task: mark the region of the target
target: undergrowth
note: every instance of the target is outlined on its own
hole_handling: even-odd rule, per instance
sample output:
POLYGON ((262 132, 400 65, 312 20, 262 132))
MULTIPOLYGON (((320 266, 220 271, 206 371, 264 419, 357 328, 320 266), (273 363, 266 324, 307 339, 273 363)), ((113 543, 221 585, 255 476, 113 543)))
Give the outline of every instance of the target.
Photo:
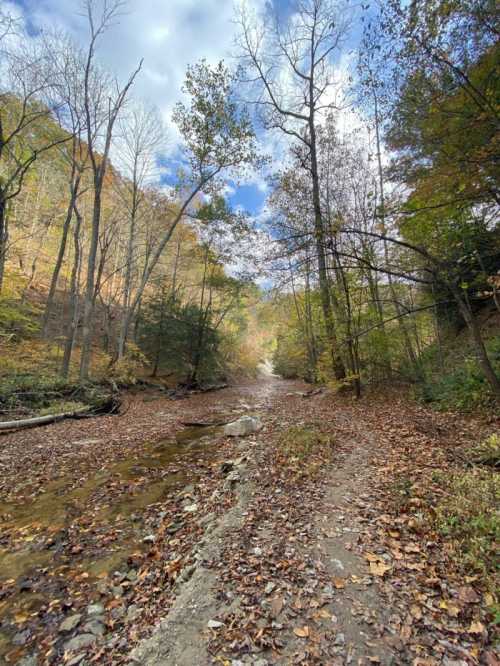
MULTIPOLYGON (((436 373, 430 370, 440 366, 433 355, 422 359, 423 366, 426 379, 417 390, 417 397, 423 402, 432 404, 437 410, 455 410, 466 412, 490 408, 494 402, 494 397, 474 354, 468 352, 457 362, 455 353, 450 358, 450 363, 445 363, 445 370, 436 373)), ((489 340, 486 344, 487 352, 495 372, 500 376, 500 335, 489 340)))
POLYGON ((277 451, 282 463, 288 466, 296 472, 298 476, 316 476, 324 465, 332 459, 335 444, 332 435, 322 432, 317 424, 312 423, 298 426, 291 426, 282 432, 277 442, 277 451))

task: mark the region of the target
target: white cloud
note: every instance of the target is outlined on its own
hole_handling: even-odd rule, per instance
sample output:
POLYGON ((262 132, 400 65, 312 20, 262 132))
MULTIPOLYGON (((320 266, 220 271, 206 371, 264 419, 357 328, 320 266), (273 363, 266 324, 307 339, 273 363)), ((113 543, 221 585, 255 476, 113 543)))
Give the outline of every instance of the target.
MULTIPOLYGON (((181 88, 187 65, 203 58, 213 64, 222 59, 229 59, 236 27, 233 23, 233 0, 128 0, 125 11, 99 42, 98 52, 101 63, 124 81, 143 57, 143 69, 134 86, 134 96, 157 105, 166 123, 170 123, 170 117, 174 105, 181 97, 181 88)), ((15 2, 4 3, 9 10, 14 7, 17 14, 22 12, 30 31, 54 26, 67 30, 79 43, 85 44, 87 36, 86 20, 82 13, 81 0, 26 0, 15 2)), ((96 7, 101 6, 102 0, 96 0, 96 7)), ((263 0, 252 0, 256 5, 263 0)))

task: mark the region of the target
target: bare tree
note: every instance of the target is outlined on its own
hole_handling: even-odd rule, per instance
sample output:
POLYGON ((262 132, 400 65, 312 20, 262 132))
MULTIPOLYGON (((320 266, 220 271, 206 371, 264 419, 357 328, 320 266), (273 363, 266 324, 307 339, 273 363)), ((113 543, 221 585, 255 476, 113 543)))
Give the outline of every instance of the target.
POLYGON ((47 123, 47 119, 54 118, 54 111, 59 104, 54 86, 54 74, 44 43, 39 40, 28 40, 21 34, 12 34, 14 22, 5 16, 0 23, 0 61, 2 65, 0 88, 0 292, 2 288, 8 244, 8 206, 21 191, 25 177, 39 155, 71 139, 70 135, 59 128, 56 122, 47 123))
POLYGON ((130 89, 142 65, 142 61, 122 87, 116 79, 112 80, 95 66, 96 48, 99 40, 113 21, 118 17, 124 5, 120 0, 105 1, 100 12, 97 11, 94 0, 85 0, 85 8, 90 36, 89 44, 87 50, 83 84, 83 100, 87 146, 93 181, 93 206, 91 222, 91 233, 86 272, 82 335, 82 347, 80 367, 80 380, 87 380, 89 373, 92 339, 92 329, 95 301, 96 262, 99 240, 102 200, 102 192, 116 121, 126 101, 130 89))
POLYGON ((122 315, 118 342, 117 357, 120 358, 124 355, 130 321, 128 314, 132 289, 133 270, 135 265, 135 251, 136 229, 145 196, 145 187, 154 179, 157 169, 158 154, 164 140, 164 129, 160 116, 156 110, 142 105, 137 105, 128 116, 123 118, 120 123, 120 139, 119 144, 121 169, 125 177, 121 183, 120 189, 128 214, 128 226, 127 243, 125 259, 125 271, 122 301, 122 315))
POLYGON ((311 178, 311 192, 314 215, 314 230, 319 277, 319 284, 325 327, 331 350, 333 370, 337 379, 345 378, 345 368, 339 352, 325 257, 325 225, 321 202, 318 163, 317 130, 322 114, 334 107, 339 90, 334 77, 333 60, 347 32, 348 23, 345 11, 332 0, 297 0, 292 7, 286 22, 282 21, 277 14, 273 17, 262 17, 260 21, 252 20, 243 9, 240 14, 241 33, 238 41, 243 68, 248 72, 248 80, 258 84, 258 93, 254 101, 261 110, 266 127, 280 130, 304 147, 306 157, 304 164, 311 178))
POLYGON ((52 276, 42 323, 42 336, 47 336, 47 329, 53 307, 59 276, 64 260, 71 223, 74 218, 76 202, 83 192, 81 187, 82 179, 86 166, 88 155, 84 141, 85 123, 83 101, 83 89, 84 53, 67 36, 56 33, 47 33, 44 37, 54 73, 58 96, 63 102, 57 111, 59 122, 71 134, 71 141, 58 147, 59 153, 68 167, 68 202, 60 240, 59 248, 52 276))

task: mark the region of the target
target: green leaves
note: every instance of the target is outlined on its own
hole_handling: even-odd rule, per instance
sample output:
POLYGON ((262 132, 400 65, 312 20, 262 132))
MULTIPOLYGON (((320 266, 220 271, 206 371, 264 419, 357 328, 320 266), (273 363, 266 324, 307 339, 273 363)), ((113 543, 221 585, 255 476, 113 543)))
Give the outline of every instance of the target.
POLYGON ((185 103, 179 102, 174 109, 173 118, 183 136, 186 146, 186 157, 198 177, 209 179, 217 175, 223 170, 253 164, 257 159, 254 133, 246 108, 236 102, 233 86, 235 79, 234 74, 221 62, 213 68, 203 60, 198 63, 188 67, 183 92, 189 95, 189 102, 185 103))

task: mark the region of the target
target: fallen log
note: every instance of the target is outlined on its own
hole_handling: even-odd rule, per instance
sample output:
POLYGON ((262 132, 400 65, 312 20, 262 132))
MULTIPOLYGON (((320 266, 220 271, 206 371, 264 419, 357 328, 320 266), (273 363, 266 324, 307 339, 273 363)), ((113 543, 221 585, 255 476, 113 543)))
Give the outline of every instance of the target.
POLYGON ((100 405, 93 405, 68 412, 17 420, 0 422, 0 431, 8 430, 12 430, 48 424, 69 418, 81 419, 82 418, 88 418, 99 415, 116 413, 120 406, 120 401, 115 398, 111 398, 100 405))

